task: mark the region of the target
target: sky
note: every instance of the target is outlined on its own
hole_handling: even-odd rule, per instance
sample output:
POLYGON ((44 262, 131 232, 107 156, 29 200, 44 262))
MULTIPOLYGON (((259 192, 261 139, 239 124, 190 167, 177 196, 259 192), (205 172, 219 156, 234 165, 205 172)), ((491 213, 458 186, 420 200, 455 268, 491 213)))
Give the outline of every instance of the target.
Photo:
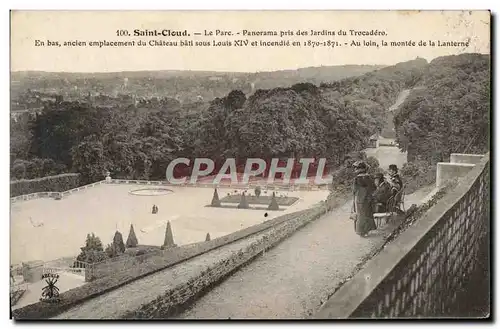
POLYGON ((430 61, 435 57, 465 53, 490 53, 490 13, 486 11, 207 11, 72 11, 12 11, 11 16, 11 71, 92 72, 108 72, 154 70, 191 70, 241 72, 271 71, 306 67, 356 64, 379 65, 391 65, 421 57, 430 61), (35 40, 58 42, 73 41, 136 41, 188 41, 232 41, 231 47, 155 47, 151 46, 121 47, 79 47, 35 46, 35 40), (241 35, 225 36, 194 36, 195 31, 204 34, 204 31, 230 31, 234 34, 242 31, 289 31, 293 32, 314 30, 345 31, 348 35, 324 36, 245 36, 241 35), (301 47, 262 47, 256 46, 238 47, 233 44, 237 39, 274 41, 300 41, 301 47), (135 30, 156 30, 189 31, 190 37, 133 36, 135 30), (429 47, 429 41, 469 41, 469 47, 429 47), (352 36, 349 30, 364 31, 383 31, 383 36, 352 36), (414 41, 416 46, 383 47, 383 43, 414 41), (376 42, 380 46, 349 46, 353 42, 376 42), (131 36, 117 36, 117 30, 126 30, 131 36), (321 43, 321 46, 306 46, 308 41, 321 43), (341 46, 329 47, 327 42, 338 42, 341 46), (419 41, 425 41, 427 45, 418 46, 419 41))

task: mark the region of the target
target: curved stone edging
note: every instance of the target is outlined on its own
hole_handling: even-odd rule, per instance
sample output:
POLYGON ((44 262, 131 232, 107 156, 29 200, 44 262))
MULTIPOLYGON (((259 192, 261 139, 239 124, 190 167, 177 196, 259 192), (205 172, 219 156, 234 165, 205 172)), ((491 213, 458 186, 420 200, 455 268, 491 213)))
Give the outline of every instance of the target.
POLYGON ((166 188, 140 188, 142 189, 138 189, 130 191, 129 190, 129 194, 136 196, 160 196, 167 195, 173 193, 174 193, 174 191, 166 188), (142 193, 137 193, 141 191, 161 191, 164 193, 148 193, 150 194, 142 193))

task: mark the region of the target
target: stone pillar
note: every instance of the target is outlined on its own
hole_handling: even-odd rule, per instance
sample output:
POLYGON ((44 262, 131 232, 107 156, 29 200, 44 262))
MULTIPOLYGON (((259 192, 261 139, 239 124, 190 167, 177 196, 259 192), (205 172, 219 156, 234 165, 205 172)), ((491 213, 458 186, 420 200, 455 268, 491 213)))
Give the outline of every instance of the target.
POLYGON ((447 163, 441 162, 437 164, 436 181, 436 187, 438 188, 443 187, 446 182, 456 178, 462 177, 466 175, 476 165, 467 163, 447 163))
POLYGON ((162 249, 166 249, 178 246, 174 243, 172 230, 171 227, 170 221, 168 221, 167 224, 165 235, 164 243, 162 247, 164 248, 162 249))

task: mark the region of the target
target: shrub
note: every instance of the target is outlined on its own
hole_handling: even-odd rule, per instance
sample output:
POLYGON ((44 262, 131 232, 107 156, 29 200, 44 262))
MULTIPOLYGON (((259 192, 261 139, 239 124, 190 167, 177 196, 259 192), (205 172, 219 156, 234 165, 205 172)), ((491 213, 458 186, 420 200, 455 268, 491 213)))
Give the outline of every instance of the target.
POLYGON ((12 162, 11 169, 11 174, 12 178, 19 179, 32 179, 55 175, 67 172, 67 168, 64 164, 56 163, 53 159, 41 158, 32 158, 29 160, 16 159, 12 162))
POLYGON ((132 224, 131 224, 129 233, 126 244, 126 247, 129 248, 137 247, 138 243, 138 239, 137 238, 132 224))
POLYGON ((366 162, 369 167, 370 174, 371 173, 376 173, 381 171, 380 165, 378 159, 372 156, 371 156, 366 159, 366 162))
POLYGON ((121 233, 118 231, 116 231, 113 240, 113 245, 117 252, 119 253, 123 253, 125 250, 125 245, 123 241, 123 237, 121 233))
POLYGON ((114 258, 118 256, 119 254, 118 250, 114 247, 114 244, 108 244, 105 250, 106 253, 109 258, 114 258))
POLYGON ((276 199, 275 193, 273 192, 272 198, 270 203, 267 209, 270 210, 279 210, 279 207, 277 202, 276 199))
POLYGON ((259 197, 261 194, 261 188, 262 187, 258 186, 254 189, 256 190, 254 191, 256 196, 259 197))
MULTIPOLYGON (((102 243, 99 237, 95 236, 93 232, 92 234, 87 234, 86 243, 84 247, 81 247, 81 251, 76 260, 79 261, 89 263, 96 263, 105 260, 107 256, 103 249, 102 243)), ((75 262, 74 267, 78 267, 78 263, 75 262)))

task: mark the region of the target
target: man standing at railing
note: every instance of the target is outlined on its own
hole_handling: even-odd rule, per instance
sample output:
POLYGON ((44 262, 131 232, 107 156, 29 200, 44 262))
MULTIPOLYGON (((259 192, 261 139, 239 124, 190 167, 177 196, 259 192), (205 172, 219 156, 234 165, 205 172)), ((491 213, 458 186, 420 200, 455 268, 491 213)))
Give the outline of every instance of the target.
POLYGON ((395 199, 395 207, 394 211, 398 213, 404 213, 399 207, 402 198, 403 188, 404 186, 401 178, 399 174, 398 173, 398 169, 396 165, 395 164, 391 164, 390 166, 389 164, 389 180, 388 180, 391 185, 393 195, 395 199))

